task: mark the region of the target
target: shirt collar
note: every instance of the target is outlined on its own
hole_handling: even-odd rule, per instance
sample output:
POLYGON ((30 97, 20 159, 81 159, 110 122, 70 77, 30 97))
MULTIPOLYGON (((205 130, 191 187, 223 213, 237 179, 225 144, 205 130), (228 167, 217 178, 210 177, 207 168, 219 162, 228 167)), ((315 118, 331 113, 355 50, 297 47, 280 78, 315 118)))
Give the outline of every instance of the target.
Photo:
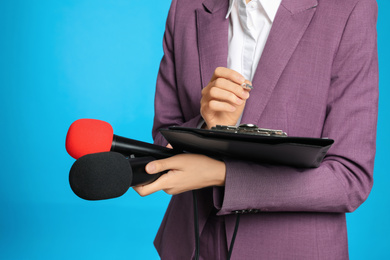
MULTIPOLYGON (((281 2, 281 0, 251 0, 254 1, 258 1, 262 6, 267 14, 267 15, 271 22, 273 22, 281 2)), ((246 1, 244 0, 229 0, 229 6, 228 11, 225 18, 229 18, 231 12, 234 5, 236 1, 246 1)))

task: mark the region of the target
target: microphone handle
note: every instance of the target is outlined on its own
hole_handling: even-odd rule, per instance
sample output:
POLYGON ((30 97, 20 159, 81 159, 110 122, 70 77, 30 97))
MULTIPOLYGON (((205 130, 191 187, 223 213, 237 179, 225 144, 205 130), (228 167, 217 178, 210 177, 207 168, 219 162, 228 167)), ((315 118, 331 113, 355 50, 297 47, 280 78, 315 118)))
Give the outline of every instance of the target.
POLYGON ((144 157, 130 158, 128 159, 130 166, 132 170, 132 181, 130 186, 146 185, 154 181, 160 177, 160 176, 169 171, 165 171, 154 174, 150 174, 146 173, 145 168, 146 164, 152 161, 157 160, 153 157, 149 156, 148 157, 144 157))
POLYGON ((117 152, 127 155, 142 156, 151 156, 157 159, 161 159, 170 157, 177 154, 182 153, 172 149, 148 143, 127 138, 115 135, 113 135, 113 139, 112 143, 111 150, 117 152))

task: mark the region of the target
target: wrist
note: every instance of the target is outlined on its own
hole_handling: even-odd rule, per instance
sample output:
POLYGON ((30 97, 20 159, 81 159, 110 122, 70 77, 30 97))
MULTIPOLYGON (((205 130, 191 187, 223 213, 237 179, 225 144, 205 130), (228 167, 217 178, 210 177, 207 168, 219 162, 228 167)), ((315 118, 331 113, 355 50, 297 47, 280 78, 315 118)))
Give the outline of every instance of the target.
POLYGON ((226 166, 224 162, 222 161, 218 161, 218 165, 219 164, 217 168, 218 169, 215 173, 214 185, 212 186, 225 186, 226 174, 226 166))

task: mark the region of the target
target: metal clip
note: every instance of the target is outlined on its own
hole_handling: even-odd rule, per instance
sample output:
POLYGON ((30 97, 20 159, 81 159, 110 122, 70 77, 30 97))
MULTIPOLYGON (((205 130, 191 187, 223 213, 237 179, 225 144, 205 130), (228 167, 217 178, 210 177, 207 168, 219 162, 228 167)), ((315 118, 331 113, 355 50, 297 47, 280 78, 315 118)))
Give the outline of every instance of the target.
POLYGON ((253 124, 242 124, 237 127, 235 126, 228 126, 218 125, 215 127, 213 127, 210 129, 225 132, 237 133, 244 134, 248 134, 266 136, 271 136, 286 137, 287 135, 286 133, 281 130, 277 130, 264 128, 260 128, 257 126, 253 124))

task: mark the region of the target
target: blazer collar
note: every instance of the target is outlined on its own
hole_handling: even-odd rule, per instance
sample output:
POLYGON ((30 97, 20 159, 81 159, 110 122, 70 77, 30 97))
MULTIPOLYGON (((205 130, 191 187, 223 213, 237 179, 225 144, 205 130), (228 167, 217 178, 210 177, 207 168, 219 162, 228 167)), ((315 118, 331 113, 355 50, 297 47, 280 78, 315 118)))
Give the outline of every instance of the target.
POLYGON ((227 8, 229 5, 229 0, 206 0, 203 2, 203 6, 207 9, 208 12, 213 13, 218 11, 223 8, 227 8))
POLYGON ((228 39, 229 19, 225 19, 229 4, 229 0, 206 0, 203 4, 204 8, 197 9, 196 12, 197 34, 198 42, 198 48, 200 63, 200 68, 202 84, 204 88, 208 83, 217 67, 227 67, 228 43, 228 39))
POLYGON ((298 13, 302 11, 316 7, 318 4, 318 0, 282 0, 281 5, 283 5, 286 9, 287 10, 293 14, 298 13))

